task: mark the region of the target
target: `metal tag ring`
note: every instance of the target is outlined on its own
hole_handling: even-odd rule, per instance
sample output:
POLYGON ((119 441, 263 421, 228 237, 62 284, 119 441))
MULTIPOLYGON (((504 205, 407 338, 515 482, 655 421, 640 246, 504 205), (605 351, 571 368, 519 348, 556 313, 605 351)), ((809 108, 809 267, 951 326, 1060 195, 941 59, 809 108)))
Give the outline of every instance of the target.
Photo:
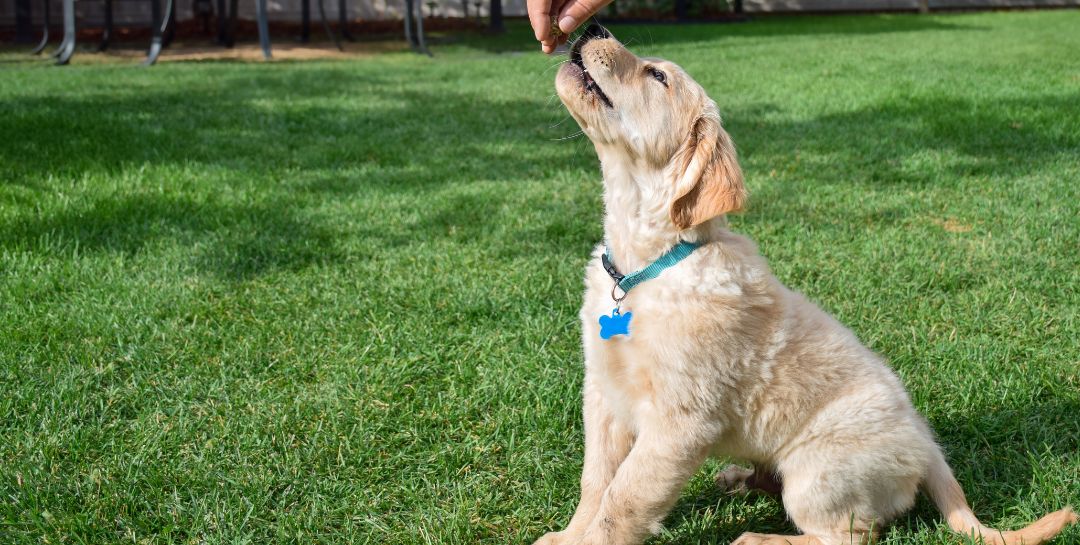
POLYGON ((619 284, 617 281, 613 286, 611 293, 611 298, 619 304, 627 296, 627 292, 624 290, 622 297, 615 297, 615 290, 619 288, 619 284))

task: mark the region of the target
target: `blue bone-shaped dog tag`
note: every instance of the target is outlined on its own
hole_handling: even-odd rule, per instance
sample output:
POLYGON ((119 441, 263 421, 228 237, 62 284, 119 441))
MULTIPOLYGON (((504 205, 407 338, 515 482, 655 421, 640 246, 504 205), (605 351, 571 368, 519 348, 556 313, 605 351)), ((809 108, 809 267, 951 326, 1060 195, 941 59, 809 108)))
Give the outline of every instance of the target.
POLYGON ((614 309, 611 316, 603 315, 599 318, 599 323, 601 327, 600 335, 602 339, 608 339, 615 335, 623 334, 629 336, 628 327, 633 314, 629 312, 624 314, 620 314, 617 309, 614 309))

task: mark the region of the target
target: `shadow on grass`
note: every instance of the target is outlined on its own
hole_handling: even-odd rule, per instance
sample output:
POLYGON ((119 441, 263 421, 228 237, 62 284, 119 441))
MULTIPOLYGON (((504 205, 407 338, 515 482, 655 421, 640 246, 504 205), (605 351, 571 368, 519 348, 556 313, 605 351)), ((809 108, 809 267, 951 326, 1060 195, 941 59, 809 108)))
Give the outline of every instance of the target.
MULTIPOLYGON (((361 196, 414 196, 456 182, 490 181, 509 184, 524 178, 541 179, 587 155, 581 163, 591 165, 591 152, 576 142, 551 143, 535 128, 545 126, 544 104, 538 100, 494 101, 475 94, 394 90, 393 78, 344 74, 329 70, 310 70, 301 75, 238 77, 226 87, 114 97, 101 93, 83 99, 26 97, 8 102, 1 131, 21 138, 4 141, 4 178, 36 195, 49 176, 79 178, 85 171, 132 177, 132 165, 174 168, 177 175, 198 177, 215 172, 222 184, 251 188, 251 200, 227 196, 195 179, 181 184, 181 191, 156 191, 150 186, 53 214, 20 216, 0 234, 0 245, 9 248, 35 247, 43 237, 76 242, 84 252, 105 249, 133 253, 157 238, 210 244, 204 267, 231 274, 259 274, 269 269, 301 267, 318 260, 365 259, 364 250, 343 250, 336 241, 357 235, 314 213, 312 208, 361 196), (362 108, 319 106, 273 109, 259 105, 272 87, 301 99, 338 96, 364 86, 377 105, 362 108)), ((986 103, 939 99, 913 99, 876 108, 794 122, 768 120, 776 109, 766 105, 724 114, 746 162, 765 161, 773 168, 800 168, 807 176, 774 189, 776 199, 795 198, 816 184, 855 183, 898 192, 939 182, 928 168, 908 168, 904 162, 921 153, 952 154, 950 168, 959 176, 989 175, 1003 177, 1027 175, 1080 146, 1076 133, 1061 129, 1059 121, 1080 109, 1080 98, 1036 97, 986 103), (818 158, 800 164, 799 152, 818 158)), ((462 195, 410 211, 418 220, 360 232, 376 248, 441 237, 456 229, 471 237, 484 237, 505 197, 488 193, 480 203, 462 195)), ((581 229, 567 231, 552 224, 518 233, 576 247, 588 246, 581 229)), ((789 206, 762 206, 757 210, 767 222, 771 209, 790 214, 789 206)), ((6 198, 27 203, 17 190, 6 198)))
POLYGON ((623 42, 639 41, 648 47, 687 42, 699 42, 731 36, 745 37, 750 36, 772 37, 838 35, 862 35, 945 30, 968 31, 982 30, 978 26, 957 24, 915 15, 866 14, 846 16, 767 16, 746 23, 728 24, 689 24, 683 25, 661 24, 612 24, 610 30, 623 42))
MULTIPOLYGON (((199 266, 224 274, 250 275, 317 262, 367 258, 367 251, 453 235, 484 239, 505 221, 496 214, 512 191, 460 195, 405 207, 416 220, 347 228, 315 211, 320 207, 362 198, 387 199, 418 196, 457 183, 486 182, 512 184, 522 179, 546 180, 555 171, 595 166, 591 151, 579 142, 552 142, 544 131, 551 117, 541 99, 494 100, 481 93, 402 88, 409 76, 313 67, 274 75, 253 71, 196 88, 112 94, 107 89, 78 99, 62 96, 13 98, 0 108, 0 133, 19 136, 0 141, 2 199, 25 206, 56 185, 48 177, 78 180, 86 173, 133 177, 119 198, 98 192, 93 201, 50 214, 20 214, 0 233, 0 247, 40 249, 42 239, 69 241, 84 251, 108 250, 134 253, 155 240, 209 245, 199 266), (138 164, 185 179, 170 190, 155 191, 157 182, 143 181, 138 164), (334 104, 331 99, 363 92, 368 102, 334 104), (368 245, 345 249, 339 241, 358 236, 368 245), (241 198, 217 189, 215 183, 249 194, 241 198)), ((798 199, 799 194, 821 184, 864 184, 889 192, 942 183, 932 169, 910 167, 909 160, 921 154, 946 155, 955 180, 968 176, 1014 177, 1034 172, 1080 147, 1080 135, 1060 122, 1080 109, 1080 97, 1035 97, 983 102, 938 98, 910 98, 859 111, 825 115, 805 121, 775 121, 776 107, 766 104, 724 114, 746 164, 798 170, 798 180, 774 184, 766 201, 798 199)), ((588 248, 593 231, 577 224, 565 229, 551 213, 549 221, 523 226, 510 235, 559 247, 588 248)), ((791 214, 794 202, 779 206, 763 205, 754 209, 767 222, 771 213, 791 214)))
POLYGON ((796 123, 761 119, 775 110, 766 104, 747 112, 730 112, 725 117, 726 125, 743 154, 751 158, 761 155, 797 161, 796 152, 809 152, 827 159, 812 164, 816 182, 839 181, 843 178, 881 188, 899 185, 909 188, 939 183, 931 169, 909 167, 903 163, 924 153, 950 158, 949 167, 958 176, 1012 176, 1039 171, 1049 160, 1075 154, 1080 142, 1080 131, 1060 123, 1080 106, 1080 97, 1035 97, 984 102, 941 98, 915 98, 849 113, 831 114, 796 123))
MULTIPOLYGON (((400 198, 439 193, 451 183, 515 184, 524 178, 541 179, 571 167, 582 153, 577 141, 553 144, 544 136, 546 103, 525 99, 500 102, 480 95, 400 89, 400 80, 309 68, 301 80, 294 75, 241 77, 207 88, 113 96, 105 92, 78 99, 63 97, 24 97, 4 104, 0 131, 20 138, 0 140, 4 186, 0 198, 25 206, 55 190, 57 178, 68 178, 75 187, 85 175, 96 177, 90 182, 123 185, 119 191, 89 191, 90 199, 50 214, 17 216, 0 234, 0 247, 46 251, 116 251, 133 254, 158 240, 206 247, 198 266, 213 272, 246 276, 281 268, 303 267, 315 262, 365 259, 371 251, 449 236, 481 238, 511 191, 488 190, 472 199, 452 192, 424 203, 400 198), (386 217, 344 225, 316 208, 377 200, 395 201, 385 213, 411 216, 406 218, 386 217), (267 108, 261 103, 270 88, 297 100, 342 97, 361 89, 371 101, 356 105, 267 108), (341 241, 360 238, 363 243, 345 250, 341 241)), ((543 222, 522 227, 516 235, 521 238, 577 236, 569 231, 543 222)))

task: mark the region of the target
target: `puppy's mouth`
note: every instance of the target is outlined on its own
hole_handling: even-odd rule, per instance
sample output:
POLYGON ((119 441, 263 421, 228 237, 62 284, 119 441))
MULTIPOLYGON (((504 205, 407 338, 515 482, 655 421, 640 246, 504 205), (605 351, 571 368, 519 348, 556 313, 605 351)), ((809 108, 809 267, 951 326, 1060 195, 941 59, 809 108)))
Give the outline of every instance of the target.
POLYGON ((602 37, 607 38, 611 37, 611 34, 601 26, 594 23, 573 43, 570 52, 570 58, 569 62, 576 67, 583 87, 586 93, 593 94, 601 102, 609 108, 614 108, 611 101, 594 80, 584 63, 581 53, 581 49, 589 40, 602 37))

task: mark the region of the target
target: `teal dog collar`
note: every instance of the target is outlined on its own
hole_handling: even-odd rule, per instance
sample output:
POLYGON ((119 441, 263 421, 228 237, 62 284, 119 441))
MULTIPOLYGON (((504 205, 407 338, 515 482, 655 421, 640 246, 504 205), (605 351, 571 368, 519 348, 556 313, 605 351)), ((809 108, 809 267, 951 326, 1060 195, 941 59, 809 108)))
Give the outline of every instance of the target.
POLYGON ((629 335, 629 323, 632 317, 632 313, 620 314, 621 303, 631 289, 641 283, 653 279, 666 269, 675 265, 687 257, 702 244, 683 242, 674 247, 662 256, 642 269, 626 275, 620 274, 611 262, 609 248, 602 256, 602 264, 605 270, 615 283, 612 289, 612 298, 617 303, 610 316, 605 315, 600 317, 599 322, 601 327, 600 338, 607 339, 615 335, 629 335), (616 297, 615 292, 616 288, 623 292, 622 296, 616 297))

